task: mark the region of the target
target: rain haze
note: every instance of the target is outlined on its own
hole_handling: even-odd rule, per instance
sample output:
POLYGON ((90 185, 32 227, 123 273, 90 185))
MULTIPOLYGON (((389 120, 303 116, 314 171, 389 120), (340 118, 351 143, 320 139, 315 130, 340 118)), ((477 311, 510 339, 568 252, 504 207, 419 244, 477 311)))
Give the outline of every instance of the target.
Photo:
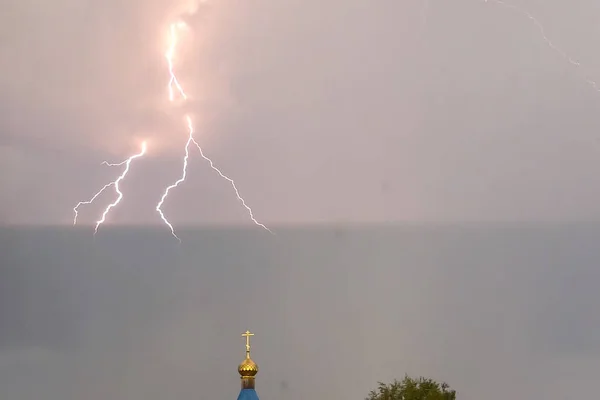
POLYGON ((9 400, 235 398, 240 388, 236 368, 244 354, 242 331, 253 330, 253 359, 258 363, 257 390, 262 399, 362 399, 378 383, 411 374, 447 381, 464 400, 519 398, 569 399, 592 396, 600 366, 599 265, 600 168, 600 93, 593 87, 600 78, 600 59, 593 51, 600 36, 600 4, 590 0, 571 2, 531 0, 492 1, 216 0, 188 4, 179 0, 85 1, 4 0, 0 18, 0 394, 9 400), (193 118, 197 140, 221 170, 233 179, 257 219, 275 231, 275 236, 253 224, 231 188, 192 148, 186 181, 170 193, 163 209, 183 241, 179 245, 154 209, 164 190, 180 176, 186 138, 185 114, 193 118), (133 164, 121 187, 124 197, 93 238, 94 223, 114 196, 112 191, 79 210, 80 226, 72 227, 73 207, 119 175, 121 168, 101 165, 101 161, 119 162, 137 151, 145 139, 149 152, 133 164), (189 97, 188 102, 168 102, 166 53, 169 25, 180 18, 187 24, 175 57, 175 70, 189 97))

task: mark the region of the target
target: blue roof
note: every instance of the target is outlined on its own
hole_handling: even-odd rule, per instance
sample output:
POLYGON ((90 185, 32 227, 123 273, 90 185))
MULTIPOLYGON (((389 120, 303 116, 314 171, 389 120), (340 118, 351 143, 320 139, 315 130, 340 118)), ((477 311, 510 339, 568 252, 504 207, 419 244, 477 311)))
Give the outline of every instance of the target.
POLYGON ((253 389, 241 389, 240 393, 237 399, 238 400, 259 400, 259 398, 255 390, 253 389))

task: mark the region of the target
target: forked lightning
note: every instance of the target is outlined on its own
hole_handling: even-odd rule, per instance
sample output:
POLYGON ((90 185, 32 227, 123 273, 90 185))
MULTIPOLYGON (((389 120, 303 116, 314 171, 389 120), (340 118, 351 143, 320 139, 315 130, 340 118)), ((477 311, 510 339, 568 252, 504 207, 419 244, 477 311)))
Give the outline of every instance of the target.
MULTIPOLYGON (((191 116, 184 116, 187 123, 188 138, 185 144, 182 171, 179 179, 166 188, 155 208, 161 219, 167 226, 175 238, 181 242, 180 238, 175 234, 175 229, 166 217, 162 208, 171 190, 175 188, 186 180, 188 164, 190 153, 189 149, 192 142, 199 150, 201 157, 209 162, 211 168, 217 172, 219 176, 229 182, 233 188, 237 198, 248 212, 253 223, 272 233, 266 226, 256 220, 251 209, 241 196, 233 180, 222 173, 214 164, 212 160, 205 155, 200 145, 194 138, 194 131, 191 116)), ((117 206, 123 198, 123 194, 120 189, 120 184, 129 172, 132 161, 146 154, 146 142, 144 142, 140 152, 119 163, 109 163, 104 160, 103 164, 109 166, 120 166, 125 165, 123 172, 116 180, 104 185, 90 200, 79 202, 74 208, 74 217, 73 224, 77 223, 79 208, 83 205, 91 204, 107 189, 114 187, 117 196, 116 200, 108 205, 95 225, 94 234, 98 231, 99 226, 105 222, 111 209, 117 206)), ((169 25, 169 44, 164 56, 166 60, 169 76, 168 87, 168 100, 173 103, 178 95, 184 102, 188 98, 174 71, 174 59, 178 41, 178 33, 188 27, 182 20, 169 25)))
MULTIPOLYGON (((201 157, 207 161, 212 169, 222 178, 230 183, 238 199, 247 211, 253 223, 272 233, 265 225, 257 221, 253 214, 252 210, 241 196, 233 180, 221 172, 214 164, 212 160, 205 155, 201 147, 194 137, 194 129, 191 116, 185 115, 188 131, 188 137, 185 144, 182 171, 179 179, 166 188, 157 205, 156 210, 162 220, 168 227, 174 237, 181 241, 175 233, 175 229, 166 217, 162 208, 171 190, 175 188, 186 180, 188 164, 190 153, 189 148, 192 143, 198 148, 201 157)), ((126 166, 118 178, 104 186, 88 200, 80 202, 74 207, 74 218, 73 223, 77 224, 78 211, 81 206, 91 204, 106 190, 113 187, 117 195, 116 200, 107 206, 95 226, 94 235, 98 230, 99 226, 105 222, 110 210, 118 205, 123 198, 123 194, 120 189, 120 184, 129 172, 132 161, 143 156, 146 152, 146 142, 144 142, 140 152, 119 163, 113 164, 106 162, 102 163, 111 166, 126 166)), ((175 74, 174 59, 178 41, 178 34, 182 29, 187 29, 187 25, 181 21, 169 25, 169 45, 164 55, 166 60, 169 74, 168 88, 168 98, 170 102, 174 102, 177 94, 184 101, 189 98, 175 74)), ((575 68, 581 68, 581 63, 553 43, 547 35, 544 27, 539 20, 526 10, 503 0, 481 0, 487 3, 491 3, 512 10, 529 19, 538 30, 542 38, 549 47, 575 68)), ((594 80, 586 78, 585 80, 595 91, 600 91, 600 87, 594 80)), ((429 5, 429 0, 424 0, 424 8, 425 14, 429 5)))
POLYGON ((90 204, 107 189, 113 186, 117 195, 117 199, 106 207, 100 219, 96 222, 94 234, 96 234, 100 225, 104 223, 111 209, 119 204, 123 197, 123 194, 120 189, 120 184, 130 170, 131 163, 134 159, 142 157, 146 152, 146 142, 142 142, 142 147, 140 152, 119 163, 109 163, 105 161, 102 163, 109 166, 119 166, 126 165, 120 176, 115 180, 107 184, 94 195, 90 200, 79 202, 74 208, 74 219, 73 224, 76 225, 78 214, 78 208, 82 205, 90 204))
MULTIPOLYGON (((212 160, 205 155, 200 145, 194 138, 194 130, 191 117, 187 114, 186 119, 188 131, 188 139, 185 145, 185 155, 183 159, 183 164, 181 176, 176 182, 167 187, 160 200, 156 206, 156 210, 175 238, 181 242, 181 240, 176 234, 173 225, 166 217, 162 209, 162 207, 168 196, 170 191, 185 181, 187 175, 187 171, 189 155, 189 145, 193 142, 199 150, 202 158, 209 162, 211 168, 217 172, 219 176, 229 182, 232 186, 238 199, 248 212, 249 216, 253 223, 272 233, 274 233, 263 224, 257 221, 254 216, 252 210, 241 196, 233 180, 222 173, 214 164, 212 160)), ((181 20, 171 24, 169 28, 170 40, 169 47, 165 54, 169 74, 168 93, 170 102, 174 102, 175 98, 175 92, 179 93, 183 100, 187 100, 187 96, 174 71, 174 57, 177 46, 178 38, 178 31, 188 27, 181 20)))

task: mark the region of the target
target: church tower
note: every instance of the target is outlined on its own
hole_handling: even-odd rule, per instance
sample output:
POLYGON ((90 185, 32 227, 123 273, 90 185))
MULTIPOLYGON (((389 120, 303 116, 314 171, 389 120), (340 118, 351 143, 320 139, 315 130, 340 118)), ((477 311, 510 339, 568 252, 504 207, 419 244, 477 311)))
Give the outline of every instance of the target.
POLYGON ((258 396, 255 390, 255 377, 258 372, 258 366, 250 357, 250 337, 255 335, 249 331, 247 331, 241 335, 246 338, 246 357, 238 367, 238 371, 241 377, 241 390, 237 400, 259 400, 258 396))

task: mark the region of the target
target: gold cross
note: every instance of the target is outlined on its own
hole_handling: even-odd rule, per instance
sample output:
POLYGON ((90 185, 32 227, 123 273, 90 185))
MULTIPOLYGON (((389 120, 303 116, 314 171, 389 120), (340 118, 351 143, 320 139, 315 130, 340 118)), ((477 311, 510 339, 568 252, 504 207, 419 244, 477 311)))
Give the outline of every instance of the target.
POLYGON ((249 331, 247 331, 241 335, 246 338, 246 352, 247 356, 249 356, 250 350, 250 336, 254 336, 254 334, 249 331))

